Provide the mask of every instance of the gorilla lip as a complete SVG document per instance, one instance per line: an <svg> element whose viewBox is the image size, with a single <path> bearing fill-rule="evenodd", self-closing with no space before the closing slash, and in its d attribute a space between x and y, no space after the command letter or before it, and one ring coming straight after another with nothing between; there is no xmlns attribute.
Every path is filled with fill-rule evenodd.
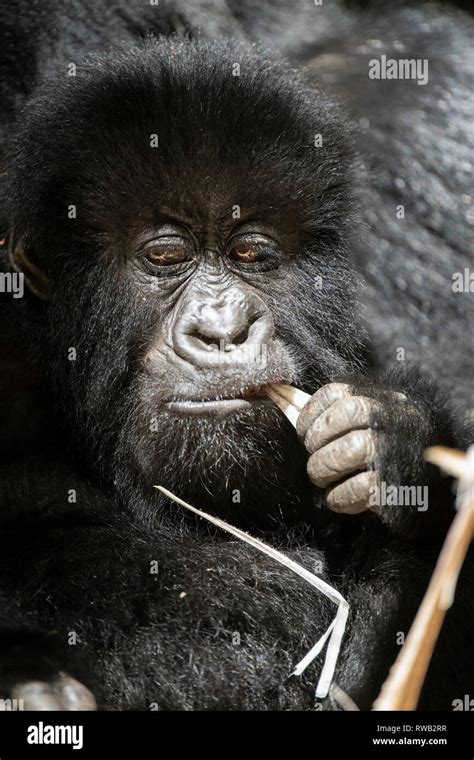
<svg viewBox="0 0 474 760"><path fill-rule="evenodd" d="M249 389L238 395L233 396L209 399L179 399L168 402L167 406L169 410L190 415L194 415L210 413L222 415L227 415L239 411L250 409L253 404L258 403L263 403L268 400L262 387Z"/></svg>

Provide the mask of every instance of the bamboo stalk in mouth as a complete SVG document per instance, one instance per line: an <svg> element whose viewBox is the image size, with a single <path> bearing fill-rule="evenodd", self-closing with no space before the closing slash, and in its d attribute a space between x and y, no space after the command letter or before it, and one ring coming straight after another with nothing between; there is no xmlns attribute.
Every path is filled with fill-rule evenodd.
<svg viewBox="0 0 474 760"><path fill-rule="evenodd" d="M280 409L285 415L294 427L296 427L297 420L301 411L312 396L290 385L280 384L269 384L263 389L269 397Z"/></svg>

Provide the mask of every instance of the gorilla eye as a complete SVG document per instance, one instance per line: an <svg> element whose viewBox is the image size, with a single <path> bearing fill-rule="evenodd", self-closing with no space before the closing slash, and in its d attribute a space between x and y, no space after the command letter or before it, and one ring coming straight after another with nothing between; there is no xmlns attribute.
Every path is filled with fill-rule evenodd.
<svg viewBox="0 0 474 760"><path fill-rule="evenodd" d="M178 236L169 236L154 240L147 245L144 250L144 258L151 264L155 266L168 266L183 263L192 260L194 251L190 242L185 238Z"/></svg>
<svg viewBox="0 0 474 760"><path fill-rule="evenodd" d="M264 256L263 252L256 247L249 245L246 243L238 243L233 246L229 254L231 259L248 263L261 260Z"/></svg>
<svg viewBox="0 0 474 760"><path fill-rule="evenodd" d="M247 265L258 264L259 268L270 268L278 265L280 256L278 249L274 241L261 235L247 235L240 237L235 237L231 239L228 249L228 256L234 262L243 266Z"/></svg>

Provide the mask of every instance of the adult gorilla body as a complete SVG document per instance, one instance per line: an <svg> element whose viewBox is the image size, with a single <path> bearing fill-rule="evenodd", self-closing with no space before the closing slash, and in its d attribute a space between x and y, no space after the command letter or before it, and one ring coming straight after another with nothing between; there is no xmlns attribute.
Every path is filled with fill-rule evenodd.
<svg viewBox="0 0 474 760"><path fill-rule="evenodd" d="M66 691L62 671L82 680L103 708L159 708L310 709L314 706L314 670L298 680L285 680L298 659L327 627L335 610L276 564L186 518L152 490L159 482L200 506L254 529L336 585L351 603L351 616L335 680L361 707L369 707L398 651L397 634L407 631L453 511L450 483L423 465L422 450L432 443L465 446L467 437L440 388L416 369L394 371L388 365L394 338L413 351L417 328L434 296L430 288L421 308L413 307L407 333L391 335L384 321L372 357L358 306L358 279L349 259L366 259L352 199L356 170L344 122L331 102L282 65L276 66L248 48L170 38L133 43L143 29L170 30L186 22L166 11L143 19L132 5L85 19L77 2L66 16L45 4L43 20L18 3L7 18L5 40L16 40L15 54L4 44L6 174L2 218L7 238L3 266L22 268L32 289L21 304L5 298L3 332L5 376L16 368L3 426L1 569L0 682L5 693L67 706L88 696L77 686ZM469 690L473 675L466 621L472 613L472 570L467 565L424 690L422 706L444 708ZM342 511L359 511L362 460L370 450L372 471L389 484L428 487L429 510L391 508L350 516L320 509L325 503ZM437 260L421 223L410 221L408 241L394 220L383 179L369 191L379 217L370 243L394 252L404 290L412 290L398 237L415 252L425 239L428 261ZM254 391L272 381L292 382L311 393L320 388L335 414L320 427L320 394L299 426L304 446L276 408ZM384 269L379 297L370 261L366 268L373 309L396 311L400 330L405 322ZM448 273L462 268L461 233L445 242ZM458 330L462 324L458 303L448 293L445 303ZM233 19L224 12L214 18L224 32L234 31ZM440 369L421 343L421 361L430 369ZM462 351L453 351L453 374L464 369ZM331 78L338 59L331 55L321 73ZM30 30L40 24L55 32L37 36ZM31 680L50 684L31 696ZM77 63L76 77L64 76L70 62ZM455 664L449 650L454 640L459 654ZM246 14L235 30L244 35ZM323 706L337 707L331 695ZM74 632L77 646L66 646Z"/></svg>

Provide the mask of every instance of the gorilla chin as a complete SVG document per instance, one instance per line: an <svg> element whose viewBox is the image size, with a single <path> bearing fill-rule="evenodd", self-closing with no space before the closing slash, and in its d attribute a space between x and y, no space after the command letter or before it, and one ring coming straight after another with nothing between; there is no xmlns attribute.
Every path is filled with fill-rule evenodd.
<svg viewBox="0 0 474 760"><path fill-rule="evenodd" d="M306 457L294 429L273 403L263 396L250 399L232 399L227 402L236 406L231 413L224 400L203 402L184 401L162 406L154 421L156 430L150 429L146 413L135 415L124 428L118 445L115 468L117 486L129 502L133 493L133 503L142 505L140 512L148 524L154 518L157 497L153 492L153 485L162 485L198 507L249 527L261 527L283 522L310 519L311 515L302 512L302 504L311 502L308 496L310 486L306 473ZM195 413L189 413L189 405L197 407ZM217 412L206 410L215 404ZM179 470L175 462L181 462Z"/></svg>

